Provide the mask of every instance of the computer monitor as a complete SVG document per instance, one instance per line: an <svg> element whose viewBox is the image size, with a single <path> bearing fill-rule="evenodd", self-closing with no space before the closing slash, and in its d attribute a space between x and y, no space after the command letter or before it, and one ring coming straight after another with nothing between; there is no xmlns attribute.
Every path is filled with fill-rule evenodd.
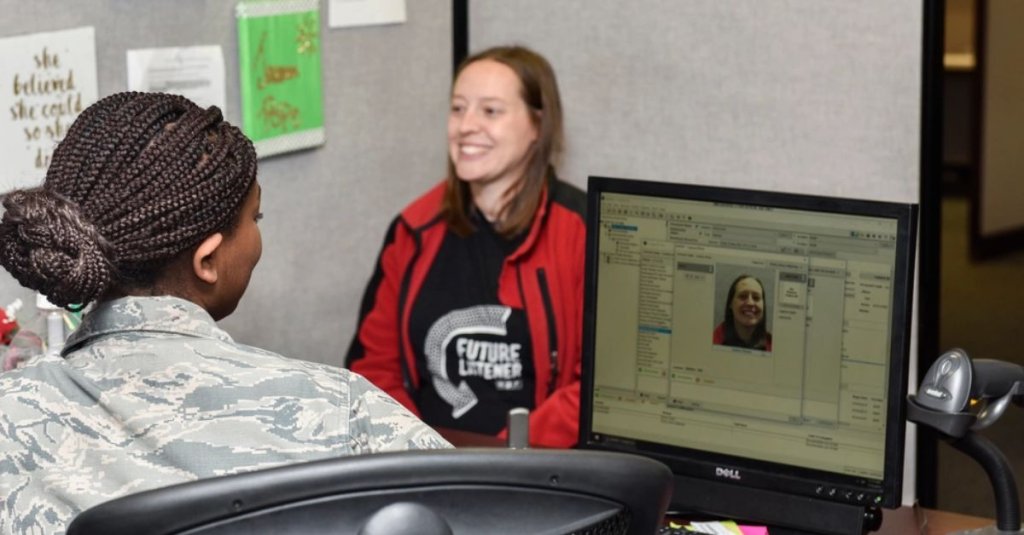
<svg viewBox="0 0 1024 535"><path fill-rule="evenodd" d="M705 513L775 526L771 533L861 533L880 521L878 507L897 507L901 501L908 358L916 216L916 205L591 176L588 186L588 229L580 447L646 454L668 464L676 478L672 508L691 513Z"/></svg>

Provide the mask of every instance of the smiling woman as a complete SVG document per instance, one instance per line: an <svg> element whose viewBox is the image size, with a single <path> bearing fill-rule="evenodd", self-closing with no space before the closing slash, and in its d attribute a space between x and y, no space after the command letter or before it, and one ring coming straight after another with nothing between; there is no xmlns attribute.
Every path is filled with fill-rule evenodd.
<svg viewBox="0 0 1024 535"><path fill-rule="evenodd" d="M547 60L530 49L514 46L487 49L466 59L457 71L451 91L447 133L449 159L446 179L404 209L389 228L375 273L365 291L357 333L348 351L347 363L433 425L501 436L510 408L531 408L530 437L533 445L570 446L577 440L585 236L584 193L555 177L554 164L562 146L562 108L555 75ZM471 351L466 348L494 348L492 352Z"/></svg>
<svg viewBox="0 0 1024 535"><path fill-rule="evenodd" d="M497 222L502 219L506 195L513 194L525 172L532 146L538 138L535 113L529 108L520 95L516 73L509 67L497 61L485 59L467 65L458 77L452 93L452 103L448 123L449 155L457 176L467 184L476 207L489 222Z"/></svg>
<svg viewBox="0 0 1024 535"><path fill-rule="evenodd" d="M713 344L754 349L771 352L772 348L772 337L766 326L767 308L764 285L759 279L750 275L744 274L736 278L730 286L726 300L724 320L713 331Z"/></svg>

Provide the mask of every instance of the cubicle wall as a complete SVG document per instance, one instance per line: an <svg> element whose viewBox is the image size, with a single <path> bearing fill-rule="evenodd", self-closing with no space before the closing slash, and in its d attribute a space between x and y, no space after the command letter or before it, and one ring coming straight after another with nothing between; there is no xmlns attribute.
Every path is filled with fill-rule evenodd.
<svg viewBox="0 0 1024 535"><path fill-rule="evenodd" d="M452 9L450 0L417 0L407 2L406 24L338 29L327 28L327 2L320 2L326 144L318 149L260 160L259 178L262 185L264 254L237 312L221 323L237 340L305 359L340 365L355 324L361 292L370 275L389 221L404 204L443 176L445 163L445 133L452 58ZM240 119L235 2L223 0L158 1L84 0L0 1L0 37L87 26L95 26L99 96L126 89L126 49L197 45L222 45L227 69L227 117L235 123ZM0 307L17 297L33 300L33 294L21 288L5 271L0 270Z"/></svg>
<svg viewBox="0 0 1024 535"><path fill-rule="evenodd" d="M568 148L560 171L564 178L583 187L589 175L696 183L914 203L920 202L922 169L922 72L926 5L918 1L869 0L858 2L807 0L649 0L626 3L610 0L473 0L468 3L468 47L471 52L494 44L521 43L535 48L550 60L559 78L565 108ZM915 438L908 432L905 501L913 500ZM916 344L912 343L912 376L916 365Z"/></svg>
<svg viewBox="0 0 1024 535"><path fill-rule="evenodd" d="M469 46L471 51L498 43L519 42L532 46L549 58L556 70L565 103L568 148L561 174L582 186L588 174L745 187L917 203L919 191L922 7L921 2L881 0L854 2L807 0L648 0L626 4L610 0L470 0L469 5Z"/></svg>

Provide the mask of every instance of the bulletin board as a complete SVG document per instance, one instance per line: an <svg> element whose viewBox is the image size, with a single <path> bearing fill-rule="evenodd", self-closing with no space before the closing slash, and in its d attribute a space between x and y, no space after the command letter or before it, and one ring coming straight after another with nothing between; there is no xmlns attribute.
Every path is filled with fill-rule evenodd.
<svg viewBox="0 0 1024 535"><path fill-rule="evenodd" d="M302 359L341 365L355 326L362 292L370 276L390 221L404 205L444 176L446 161L445 132L452 64L452 9L450 0L408 0L405 23L330 29L327 24L328 2L320 1L325 146L259 160L259 178L262 188L263 257L236 312L220 323L238 341ZM126 89L126 51L131 49L199 45L221 45L226 67L228 121L240 122L235 1L197 0L186 2L128 2L116 0L39 0L31 2L1 0L0 38L89 26L94 28L99 97ZM23 288L5 271L0 270L0 307L19 297L26 303L34 303L34 294Z"/></svg>

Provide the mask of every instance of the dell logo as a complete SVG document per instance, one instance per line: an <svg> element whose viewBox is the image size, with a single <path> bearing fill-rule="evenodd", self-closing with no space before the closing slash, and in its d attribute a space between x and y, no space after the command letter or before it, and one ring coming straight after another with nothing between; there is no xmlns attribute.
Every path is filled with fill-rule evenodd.
<svg viewBox="0 0 1024 535"><path fill-rule="evenodd" d="M721 477L736 480L740 480L741 476L738 469L719 467L715 467L715 473L716 477Z"/></svg>

